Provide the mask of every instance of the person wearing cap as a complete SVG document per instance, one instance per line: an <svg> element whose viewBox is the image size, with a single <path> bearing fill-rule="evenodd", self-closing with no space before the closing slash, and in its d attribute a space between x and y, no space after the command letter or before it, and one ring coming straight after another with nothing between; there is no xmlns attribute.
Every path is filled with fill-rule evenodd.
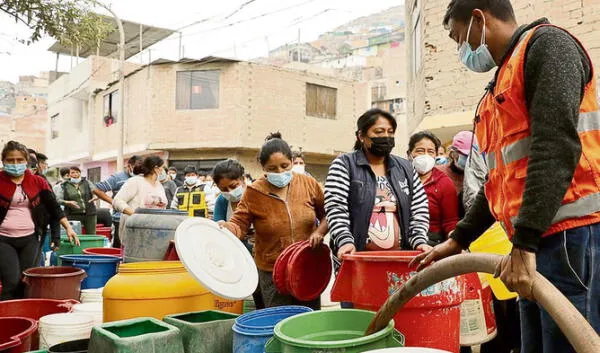
<svg viewBox="0 0 600 353"><path fill-rule="evenodd" d="M462 196L464 177L464 172L473 139L473 133L469 131L462 131L454 136L452 144L448 149L448 163L437 167L439 169L452 179L458 194Z"/></svg>
<svg viewBox="0 0 600 353"><path fill-rule="evenodd" d="M208 217L208 210L206 200L205 188L206 184L199 180L199 174L195 167L189 164L184 170L185 181L183 186L177 188L175 195L170 205L171 209L181 210L187 212L192 217Z"/></svg>

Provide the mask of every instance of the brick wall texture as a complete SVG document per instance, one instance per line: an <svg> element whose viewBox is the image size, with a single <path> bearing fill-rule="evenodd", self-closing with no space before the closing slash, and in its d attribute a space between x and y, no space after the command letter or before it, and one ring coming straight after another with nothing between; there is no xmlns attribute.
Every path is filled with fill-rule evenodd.
<svg viewBox="0 0 600 353"><path fill-rule="evenodd" d="M418 0L421 8L422 33L422 68L412 80L410 71L407 93L408 99L407 111L409 128L415 129L424 117L440 115L463 111L474 111L486 85L492 77L494 71L484 74L471 73L458 60L456 43L448 37L448 31L441 25L449 0ZM512 2L519 25L529 23L539 18L546 17L554 24L564 27L581 40L596 65L600 62L600 0L517 0ZM415 0L410 0L406 2L407 25L407 58L412 58L412 39L414 34L410 22Z"/></svg>

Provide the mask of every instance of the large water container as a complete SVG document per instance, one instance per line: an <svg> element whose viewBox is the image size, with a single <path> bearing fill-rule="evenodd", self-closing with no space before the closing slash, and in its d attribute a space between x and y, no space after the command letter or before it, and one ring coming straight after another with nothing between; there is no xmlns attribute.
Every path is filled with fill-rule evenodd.
<svg viewBox="0 0 600 353"><path fill-rule="evenodd" d="M137 209L135 214L127 218L123 227L124 262L133 262L158 261L162 260L169 246L169 241L174 239L175 232L180 223L189 217L186 212L171 210L141 209Z"/></svg>
<svg viewBox="0 0 600 353"><path fill-rule="evenodd" d="M165 315L205 310L219 310L234 313L241 313L243 302L239 301L232 301L215 296L197 282L186 270L182 263L177 261L165 261L161 262L143 262L124 264L119 267L119 273L108 282L103 292L103 298L104 322L110 322L141 317L153 317L161 320Z"/></svg>

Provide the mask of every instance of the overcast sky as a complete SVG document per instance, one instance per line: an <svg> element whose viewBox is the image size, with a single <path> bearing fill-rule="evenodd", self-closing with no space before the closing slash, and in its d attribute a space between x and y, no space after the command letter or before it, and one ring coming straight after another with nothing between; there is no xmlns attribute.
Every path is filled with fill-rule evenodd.
<svg viewBox="0 0 600 353"><path fill-rule="evenodd" d="M405 0L375 0L363 1L341 0L222 0L218 1L196 0L99 0L111 5L122 19L176 30L181 29L186 57L198 58L209 55L232 57L247 59L267 55L268 50L298 40L298 29L302 41L314 40L321 34L355 18L379 12L391 7L402 5ZM24 25L16 24L8 15L0 14L0 80L17 81L19 75L36 75L41 71L53 70L55 66L55 55L47 51L54 41L49 37L29 46L22 45L16 40L26 38L30 33ZM179 40L175 35L150 48L152 60L159 58L177 59ZM70 58L62 55L59 62L59 70L68 71L70 67ZM147 63L149 56L147 52L142 54L143 63ZM130 61L140 62L140 57L132 57ZM201 23L189 26L195 22Z"/></svg>

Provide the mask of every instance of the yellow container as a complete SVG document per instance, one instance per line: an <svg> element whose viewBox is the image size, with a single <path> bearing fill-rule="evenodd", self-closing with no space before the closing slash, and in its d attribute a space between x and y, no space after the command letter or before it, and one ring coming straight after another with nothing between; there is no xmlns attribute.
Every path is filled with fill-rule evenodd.
<svg viewBox="0 0 600 353"><path fill-rule="evenodd" d="M198 283L186 270L182 263L178 261L163 261L159 262L145 262L122 264L119 268L119 273L108 282L103 291L103 314L104 322L109 322L142 317L153 317L160 320L166 315L204 310L218 310L237 314L241 314L243 310L243 301L232 301L215 296Z"/></svg>
<svg viewBox="0 0 600 353"><path fill-rule="evenodd" d="M470 245L470 251L474 253L489 253L493 254L506 255L510 253L512 249L512 244L499 223L496 223L476 240ZM512 299L517 297L517 293L510 292L501 280L489 274L483 274L484 278L489 284L496 298L500 300L505 300Z"/></svg>

